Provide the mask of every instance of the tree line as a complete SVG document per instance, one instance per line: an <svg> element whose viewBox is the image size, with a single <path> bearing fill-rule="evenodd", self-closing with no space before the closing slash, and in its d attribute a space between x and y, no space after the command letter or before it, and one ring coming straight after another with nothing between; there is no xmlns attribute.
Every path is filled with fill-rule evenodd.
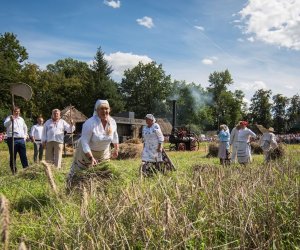
<svg viewBox="0 0 300 250"><path fill-rule="evenodd" d="M91 116L96 99L108 99L112 108L112 115L124 111L135 112L135 118L142 118L148 113L152 113L157 117L162 117L172 121L172 100L176 99L177 111L176 118L178 126L187 126L192 130L199 133L203 131L218 129L220 124L226 124L231 128L240 120L247 120L251 123L258 123L266 127L273 126L277 132L284 133L290 130L300 120L300 97L296 93L291 99L280 94L272 96L272 90L259 89L255 92L248 107L244 100L244 94L240 89L233 92L228 89L234 82L228 69L218 72L211 73L208 78L209 86L205 88L194 82L190 83L171 79L171 75L166 74L162 65L152 62L145 64L141 62L133 68L125 70L122 80L118 82L112 79L112 68L104 58L104 53L100 46L96 51L92 65L70 58L61 59L52 64L47 65L45 69L41 69L38 65L28 62L28 54L25 47L21 45L15 33L6 32L0 35L0 116L2 120L11 113L11 103L10 84L18 82L24 82L31 86L33 93L31 100L27 102L20 98L15 98L15 103L22 108L22 116L31 124L40 114L49 119L52 109L57 108L62 109L71 104L87 116ZM0 131L4 130L2 121Z"/></svg>

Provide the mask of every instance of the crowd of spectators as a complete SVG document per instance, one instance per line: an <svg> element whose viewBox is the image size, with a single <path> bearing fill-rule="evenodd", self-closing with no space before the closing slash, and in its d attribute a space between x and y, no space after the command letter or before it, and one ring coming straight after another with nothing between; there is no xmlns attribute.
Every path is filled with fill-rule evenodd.
<svg viewBox="0 0 300 250"><path fill-rule="evenodd" d="M280 134L276 135L276 137L278 142L282 142L288 144L299 144L300 142L300 133L295 133L291 134Z"/></svg>

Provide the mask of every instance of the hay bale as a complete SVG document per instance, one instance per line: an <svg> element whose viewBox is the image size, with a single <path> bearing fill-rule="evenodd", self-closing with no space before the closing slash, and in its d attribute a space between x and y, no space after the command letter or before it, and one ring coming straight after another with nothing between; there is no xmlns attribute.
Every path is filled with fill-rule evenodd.
<svg viewBox="0 0 300 250"><path fill-rule="evenodd" d="M286 154L286 148L284 144L283 143L279 143L277 148L271 150L270 153L270 159L273 160L277 160L283 158Z"/></svg>
<svg viewBox="0 0 300 250"><path fill-rule="evenodd" d="M115 178L119 177L121 175L120 174L113 163L109 162L103 162L99 164L89 168L75 172L75 173L71 180L69 180L69 184L68 182L69 187L80 187L83 185L90 184L92 180L93 181L101 182Z"/></svg>
<svg viewBox="0 0 300 250"><path fill-rule="evenodd" d="M250 144L251 148L251 152L254 154L263 154L263 151L259 144L260 143L255 142L251 142Z"/></svg>
<svg viewBox="0 0 300 250"><path fill-rule="evenodd" d="M212 142L211 144L210 142L208 149L208 153L206 157L217 157L218 155L219 146L218 143L214 142Z"/></svg>
<svg viewBox="0 0 300 250"><path fill-rule="evenodd" d="M123 143L130 144L128 143L137 144L141 144L142 142L142 140L138 138L134 138L127 140Z"/></svg>
<svg viewBox="0 0 300 250"><path fill-rule="evenodd" d="M119 148L119 152L118 159L126 159L137 158L141 157L141 155L143 148L143 144L141 143L134 143L126 142L121 144L120 144Z"/></svg>

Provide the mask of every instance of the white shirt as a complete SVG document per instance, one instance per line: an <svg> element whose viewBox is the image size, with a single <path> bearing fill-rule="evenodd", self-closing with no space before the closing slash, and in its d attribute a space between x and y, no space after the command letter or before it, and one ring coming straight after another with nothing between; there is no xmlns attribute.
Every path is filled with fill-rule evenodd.
<svg viewBox="0 0 300 250"><path fill-rule="evenodd" d="M18 116L18 117L14 119L14 137L17 138L27 138L28 134L27 130L28 130L24 120L22 117ZM12 122L10 118L10 116L9 116L5 119L4 124L5 128L6 126L7 132L7 137L12 137Z"/></svg>
<svg viewBox="0 0 300 250"><path fill-rule="evenodd" d="M260 140L260 145L264 151L267 151L271 149L272 148L276 148L277 146L276 138L274 133L270 132L264 132Z"/></svg>
<svg viewBox="0 0 300 250"><path fill-rule="evenodd" d="M64 141L64 132L71 133L75 130L75 126L74 125L72 126L68 124L65 120L61 119L55 122L51 119L50 119L45 122L42 135L42 142L48 142L55 141L53 142L63 143Z"/></svg>
<svg viewBox="0 0 300 250"><path fill-rule="evenodd" d="M115 144L119 143L119 139L117 131L117 125L115 121L112 117L109 117L105 129L103 126L101 120L98 116L99 115L95 115L84 122L82 129L81 141L84 153L87 153L92 151L103 151L108 150L111 143Z"/></svg>
<svg viewBox="0 0 300 250"><path fill-rule="evenodd" d="M31 130L30 135L34 140L38 140L40 141L42 139L43 125L37 124L33 126L32 126Z"/></svg>
<svg viewBox="0 0 300 250"><path fill-rule="evenodd" d="M243 128L245 129L240 129L238 133L238 142L249 142L249 137L251 137L251 136L255 138L256 136L256 134L251 130L247 128Z"/></svg>

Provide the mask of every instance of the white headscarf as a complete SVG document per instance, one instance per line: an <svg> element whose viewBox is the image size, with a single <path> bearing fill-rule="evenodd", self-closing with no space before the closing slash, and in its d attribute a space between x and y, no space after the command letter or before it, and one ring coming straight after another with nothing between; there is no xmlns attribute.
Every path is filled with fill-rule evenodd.
<svg viewBox="0 0 300 250"><path fill-rule="evenodd" d="M157 122L156 121L155 117L151 114L148 114L144 117L147 118L153 121L153 122Z"/></svg>
<svg viewBox="0 0 300 250"><path fill-rule="evenodd" d="M97 111L98 107L100 107L102 105L110 107L109 104L110 103L106 100L102 100L98 99L95 104L94 109L93 115L97 115Z"/></svg>

